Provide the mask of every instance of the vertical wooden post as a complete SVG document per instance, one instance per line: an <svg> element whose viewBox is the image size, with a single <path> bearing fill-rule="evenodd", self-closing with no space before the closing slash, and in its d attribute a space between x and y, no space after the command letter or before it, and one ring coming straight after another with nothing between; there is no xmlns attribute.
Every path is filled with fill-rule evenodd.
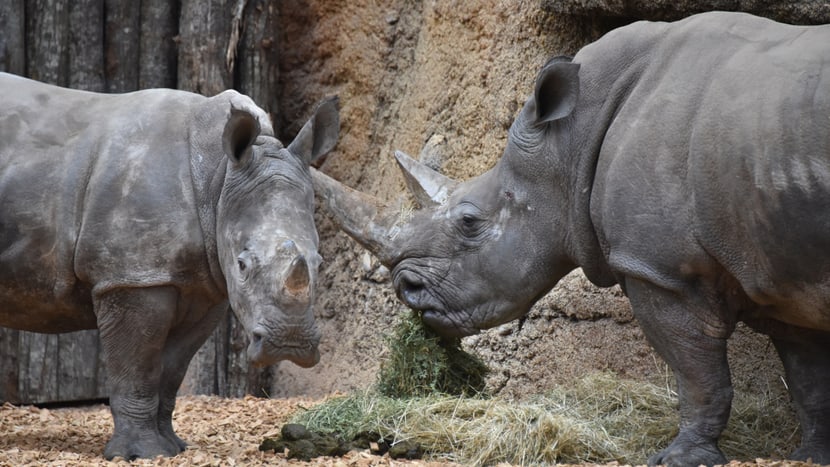
<svg viewBox="0 0 830 467"><path fill-rule="evenodd" d="M33 0L26 3L25 17L26 33L26 73L29 77L44 82L64 86L68 85L69 39L69 19L67 3L62 0ZM21 397L34 400L48 400L57 396L58 380L58 336L32 333L20 333L18 341L19 387Z"/></svg>
<svg viewBox="0 0 830 467"><path fill-rule="evenodd" d="M182 0L181 7L179 29L178 88L210 96L232 87L233 83L233 75L226 63L227 49L231 35L231 26L235 1L231 0Z"/></svg>
<svg viewBox="0 0 830 467"><path fill-rule="evenodd" d="M179 27L178 88L211 96L233 87L235 67L243 18L247 0L182 0ZM240 396L256 390L251 388L268 387L269 371L249 368L245 353L247 338L241 326L231 312L226 320L220 323L217 329L192 360L183 388L183 392L214 393L224 396Z"/></svg>
<svg viewBox="0 0 830 467"><path fill-rule="evenodd" d="M140 36L140 9L141 3L133 0L106 0L105 34L104 39L106 90L110 92L126 92L138 89L138 67Z"/></svg>
<svg viewBox="0 0 830 467"><path fill-rule="evenodd" d="M141 26L140 51L138 63L139 69L139 80L138 85L140 89L155 88L175 88L177 83L177 47L176 43L178 31L179 9L177 2L169 0L141 0Z"/></svg>
<svg viewBox="0 0 830 467"><path fill-rule="evenodd" d="M8 0L0 3L0 58L0 70L20 75L25 75L25 5L24 0ZM19 385L19 364L18 360L19 336L19 331L8 329L0 328L0 401L20 402Z"/></svg>
<svg viewBox="0 0 830 467"><path fill-rule="evenodd" d="M104 37L104 0L74 0L69 3L69 33L68 86L75 89L80 89L97 92L105 92L103 43Z"/></svg>
<svg viewBox="0 0 830 467"><path fill-rule="evenodd" d="M26 71L28 76L39 81L64 86L68 85L68 46L69 42L68 21L69 17L66 2L59 0L32 0L26 3Z"/></svg>
<svg viewBox="0 0 830 467"><path fill-rule="evenodd" d="M244 10L242 21L243 26L236 53L237 88L243 93L250 96L254 101L273 117L278 110L277 98L278 92L278 54L277 31L278 11L276 3L265 0L249 0ZM267 396L271 385L272 371L258 369L249 365L245 351L248 339L241 325L235 319L229 328L228 370L229 396L238 397L248 393L258 396Z"/></svg>
<svg viewBox="0 0 830 467"><path fill-rule="evenodd" d="M0 4L0 39L0 71L4 71L20 75L25 75L25 4L24 0L6 0Z"/></svg>
<svg viewBox="0 0 830 467"><path fill-rule="evenodd" d="M276 3L268 0L249 0L244 17L244 28L240 43L238 57L238 87L241 92L251 97L256 103L270 114L273 120L278 111L278 89L279 71L278 52L279 48L278 39L278 9Z"/></svg>
<svg viewBox="0 0 830 467"><path fill-rule="evenodd" d="M68 3L69 13L68 86L72 88L100 92L106 91L104 71L104 0L75 0ZM56 393L51 395L54 400L65 401L103 398L107 396L106 373L97 330L91 330L57 335L57 359L54 363L57 367L57 382Z"/></svg>

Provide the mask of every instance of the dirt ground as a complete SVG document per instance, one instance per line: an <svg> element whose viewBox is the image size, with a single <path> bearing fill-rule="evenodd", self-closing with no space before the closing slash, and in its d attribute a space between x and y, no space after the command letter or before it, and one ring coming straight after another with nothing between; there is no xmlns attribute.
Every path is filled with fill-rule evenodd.
<svg viewBox="0 0 830 467"><path fill-rule="evenodd" d="M278 436L281 427L294 412L313 405L316 401L301 398L279 399L267 399L248 397L241 399L222 399L210 396L187 396L179 399L175 413L174 426L178 434L192 445L189 449L173 459L137 460L129 463L120 458L111 463L102 458L103 448L112 431L112 420L107 406L98 405L76 408L43 409L30 406L17 407L7 404L0 407L0 466L115 466L119 465L174 466L308 465L323 466L452 465L444 462L400 461L363 452L351 452L343 458L317 458L312 463L286 459L286 455L259 451L258 446L264 438Z"/></svg>
<svg viewBox="0 0 830 467"><path fill-rule="evenodd" d="M47 409L28 406L17 407L7 404L0 407L0 466L116 466L120 465L163 466L191 465L196 466L289 465L330 466L452 466L457 464L440 460L394 460L386 456L371 455L368 451L353 451L341 458L323 457L307 462L288 460L285 455L259 451L258 446L264 438L278 435L282 426L295 411L310 407L319 401L306 398L268 399L248 397L241 399L223 399L211 396L187 396L179 398L174 417L174 426L180 436L191 444L190 448L175 458L128 461L118 459L113 462L105 461L101 454L112 429L112 422L108 407L101 405L72 408ZM730 463L733 467L755 466L775 467L809 465L802 463L758 459L754 462Z"/></svg>

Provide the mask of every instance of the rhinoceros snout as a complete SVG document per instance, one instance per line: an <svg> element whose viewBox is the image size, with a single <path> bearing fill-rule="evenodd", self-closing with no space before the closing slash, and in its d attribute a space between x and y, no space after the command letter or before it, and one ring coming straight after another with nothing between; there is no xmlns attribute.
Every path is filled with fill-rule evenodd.
<svg viewBox="0 0 830 467"><path fill-rule="evenodd" d="M283 360L288 360L304 368L312 367L321 360L318 347L321 336L316 327L309 329L293 329L277 333L271 332L265 327L258 326L251 333L250 342L247 350L248 358L253 365L262 367L275 364Z"/></svg>

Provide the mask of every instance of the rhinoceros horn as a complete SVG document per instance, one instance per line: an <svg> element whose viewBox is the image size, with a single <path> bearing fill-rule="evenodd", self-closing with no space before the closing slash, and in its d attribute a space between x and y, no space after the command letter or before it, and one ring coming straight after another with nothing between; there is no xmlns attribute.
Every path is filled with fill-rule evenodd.
<svg viewBox="0 0 830 467"><path fill-rule="evenodd" d="M344 185L311 167L311 172L315 190L320 198L322 205L342 230L371 252L385 265L392 265L398 254L398 250L395 240L396 224L400 216L387 206L372 197L359 192Z"/></svg>
<svg viewBox="0 0 830 467"><path fill-rule="evenodd" d="M335 180L312 168L312 174L315 190L320 197L322 206L328 211L340 228L372 253L387 267L393 266L399 257L408 226L405 210L398 206L385 204L374 198L343 185ZM407 186L422 208L444 203L457 182L442 175L399 151L395 155L406 181Z"/></svg>
<svg viewBox="0 0 830 467"><path fill-rule="evenodd" d="M430 207L444 204L450 194L457 184L457 182L441 174L427 166L417 161L401 151L395 151L395 157L397 162L403 173L408 188L418 203L422 207Z"/></svg>

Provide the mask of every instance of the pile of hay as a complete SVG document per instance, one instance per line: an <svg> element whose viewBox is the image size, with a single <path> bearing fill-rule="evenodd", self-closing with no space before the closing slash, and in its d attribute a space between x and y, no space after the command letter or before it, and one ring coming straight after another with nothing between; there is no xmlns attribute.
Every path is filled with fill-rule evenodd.
<svg viewBox="0 0 830 467"><path fill-rule="evenodd" d="M376 388L381 395L396 398L418 397L437 394L477 396L482 394L485 388L488 369L481 359L463 350L460 339L442 339L431 330L424 326L419 313L413 312L406 316L386 339L389 350L389 356L381 365Z"/></svg>
<svg viewBox="0 0 830 467"><path fill-rule="evenodd" d="M429 456L467 464L479 465L503 462L514 464L565 463L603 463L644 464L648 456L668 445L677 433L678 417L676 395L670 387L623 380L609 374L594 374L577 381L564 382L545 395L524 402L487 397L484 391L487 368L480 359L463 351L459 341L443 342L422 324L420 316L414 314L402 321L389 338L390 356L382 365L378 381L373 389L344 397L333 398L293 417L292 422L304 425L311 431L351 439L370 433L387 442L405 442L419 446ZM795 420L786 401L741 399L736 397L729 426L721 439L721 447L730 459L754 459L758 457L783 457L797 440Z"/></svg>
<svg viewBox="0 0 830 467"><path fill-rule="evenodd" d="M623 464L643 464L649 455L666 446L676 434L678 420L676 395L669 388L638 382L622 380L610 374L593 374L582 379L558 386L545 395L526 401L517 401L437 395L405 399L390 398L371 391L335 398L296 415L292 421L306 425L309 430L341 434L348 439L362 432L378 433L384 438L417 443L430 456L466 464L482 465L503 462L514 464L563 463L604 463L616 461ZM793 449L797 439L796 426L785 400L749 400L736 398L729 425L721 440L721 446L728 458L750 460L760 457L782 457Z"/></svg>

